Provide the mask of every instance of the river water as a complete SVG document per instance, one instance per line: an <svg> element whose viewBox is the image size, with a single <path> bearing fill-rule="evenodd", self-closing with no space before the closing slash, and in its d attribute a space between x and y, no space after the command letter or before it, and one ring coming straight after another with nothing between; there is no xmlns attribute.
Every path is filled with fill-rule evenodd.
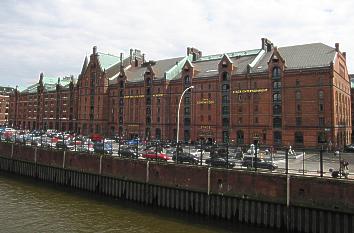
<svg viewBox="0 0 354 233"><path fill-rule="evenodd" d="M126 201L116 200L51 184L46 184L27 178L0 173L0 232L12 233L49 232L133 232L139 232L144 233L157 232L166 233L181 232L186 233L191 232L195 233L222 232L253 233L274 233L279 231L264 229L238 224L232 224L219 220L213 220L203 217L188 214L181 212L158 208L154 208Z"/></svg>

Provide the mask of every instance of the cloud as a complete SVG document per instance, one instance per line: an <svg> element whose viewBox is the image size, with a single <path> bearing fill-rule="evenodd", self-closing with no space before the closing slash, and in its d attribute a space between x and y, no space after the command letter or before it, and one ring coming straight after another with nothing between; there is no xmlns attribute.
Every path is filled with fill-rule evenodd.
<svg viewBox="0 0 354 233"><path fill-rule="evenodd" d="M347 52L349 71L353 72L354 62L350 55L354 53L354 46L351 40L354 30L350 23L354 21L354 17L349 10L353 8L354 4L350 0L334 1L325 0L309 1L302 0L294 1L280 1L276 0L262 1L200 0L158 1L137 0L133 1L122 0L118 1L71 1L67 0L55 1L0 1L0 41L3 60L0 64L1 85L21 85L36 82L41 71L50 76L77 75L80 71L85 54L90 54L93 46L97 45L99 51L115 54L123 52L127 55L130 48L137 48L146 53L148 59L159 59L185 55L187 46L193 46L202 50L204 54L211 54L249 49L260 48L260 39L265 36L279 46L285 46L317 42L321 42L333 47L335 42L339 42L342 50Z"/></svg>

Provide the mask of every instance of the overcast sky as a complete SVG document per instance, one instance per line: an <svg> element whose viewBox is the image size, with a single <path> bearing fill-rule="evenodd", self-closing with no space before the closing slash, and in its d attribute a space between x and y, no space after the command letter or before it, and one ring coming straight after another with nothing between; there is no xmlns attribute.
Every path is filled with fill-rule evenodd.
<svg viewBox="0 0 354 233"><path fill-rule="evenodd" d="M340 51L347 51L347 65L350 73L354 73L354 14L350 11L354 9L354 1L350 0L290 0L269 0L265 1L237 0L135 0L131 1L121 0L82 0L43 1L22 0L0 0L0 51L1 57L0 68L1 78L0 86L26 86L38 81L39 73L42 72L47 76L57 77L67 75L77 76L81 69L85 55L91 54L93 45L98 46L98 51L118 55L122 52L127 56L130 48L137 48L146 53L147 59L157 60L186 54L186 47L195 47L201 50L204 55L260 48L262 36L268 38L278 47L319 42L333 47L336 42L340 42Z"/></svg>

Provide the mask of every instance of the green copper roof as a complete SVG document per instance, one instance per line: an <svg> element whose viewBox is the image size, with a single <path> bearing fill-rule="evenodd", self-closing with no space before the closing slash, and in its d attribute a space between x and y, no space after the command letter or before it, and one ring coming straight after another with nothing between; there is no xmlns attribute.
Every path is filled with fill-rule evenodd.
<svg viewBox="0 0 354 233"><path fill-rule="evenodd" d="M115 56L110 54L106 54L98 52L98 59L101 66L102 70L106 70L119 63L120 61L120 57Z"/></svg>
<svg viewBox="0 0 354 233"><path fill-rule="evenodd" d="M254 55L256 55L262 50L260 49L255 49L251 50L248 50L235 52L225 53L229 58L238 57ZM221 59L222 58L224 54L215 54L217 55L204 56L197 60L196 62L200 61L217 60Z"/></svg>
<svg viewBox="0 0 354 233"><path fill-rule="evenodd" d="M56 89L56 86L58 82L58 78L52 77L43 77L43 83L45 91L49 91L48 92L57 90ZM26 88L20 88L18 89L22 92L31 93L36 93L37 91L37 87L39 86L39 82L36 83ZM71 81L71 77L61 77L60 80L60 86L65 88L69 88L68 87Z"/></svg>
<svg viewBox="0 0 354 233"><path fill-rule="evenodd" d="M183 67L183 66L187 60L192 61L192 56L191 54L185 57L181 60L176 63L172 68L165 72L165 76L166 80L171 80L177 76L181 71Z"/></svg>

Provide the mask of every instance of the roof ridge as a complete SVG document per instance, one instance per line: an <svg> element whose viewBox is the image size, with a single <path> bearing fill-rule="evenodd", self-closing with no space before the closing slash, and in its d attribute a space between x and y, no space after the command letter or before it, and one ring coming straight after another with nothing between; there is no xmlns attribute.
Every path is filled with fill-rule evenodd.
<svg viewBox="0 0 354 233"><path fill-rule="evenodd" d="M100 52L97 52L99 56L100 54L104 55L107 55L115 57L120 58L119 56L113 54Z"/></svg>
<svg viewBox="0 0 354 233"><path fill-rule="evenodd" d="M300 44L288 46L278 47L279 48L289 48L293 47L306 46L319 44L324 45L330 48L334 49L336 49L332 47L321 42L314 42L312 43Z"/></svg>
<svg viewBox="0 0 354 233"><path fill-rule="evenodd" d="M258 54L261 50L262 49L249 49L247 50L243 50L231 52L226 52L224 53L207 55L203 56L197 60L192 62L201 62L215 60L221 59L225 54L231 58L237 57L240 56L240 57L254 55Z"/></svg>

